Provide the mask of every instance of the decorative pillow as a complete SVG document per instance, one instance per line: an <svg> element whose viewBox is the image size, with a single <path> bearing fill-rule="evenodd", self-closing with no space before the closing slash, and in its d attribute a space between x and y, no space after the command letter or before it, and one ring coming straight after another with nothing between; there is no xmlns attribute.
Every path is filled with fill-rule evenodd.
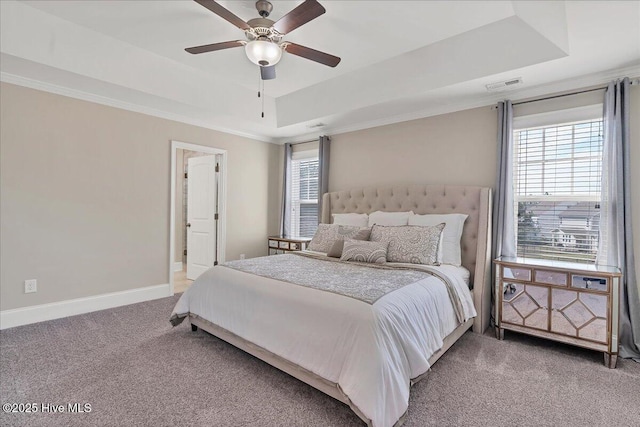
<svg viewBox="0 0 640 427"><path fill-rule="evenodd" d="M436 225L441 223L445 223L445 227L443 233L439 259L441 263L449 264L461 266L461 249L460 242L464 224L468 216L465 214L438 214L414 215L409 216L409 225L430 226Z"/></svg>
<svg viewBox="0 0 640 427"><path fill-rule="evenodd" d="M368 214L347 213L349 214L333 214L333 224L355 226L364 227L368 226Z"/></svg>
<svg viewBox="0 0 640 427"><path fill-rule="evenodd" d="M327 253L327 256L331 257L340 258L342 254L343 250L345 239L341 238L338 238ZM369 237L371 232L371 228L362 228L354 235L350 239L354 240L365 241L369 240Z"/></svg>
<svg viewBox="0 0 640 427"><path fill-rule="evenodd" d="M386 262L387 250L388 244L385 242L373 242L367 241L345 240L342 255L340 258L341 261L351 261L382 264Z"/></svg>
<svg viewBox="0 0 640 427"><path fill-rule="evenodd" d="M309 250L327 253L329 251L336 240L341 239L351 238L361 230L361 227L353 226L347 226L331 224L319 224L315 235L309 243L308 248Z"/></svg>
<svg viewBox="0 0 640 427"><path fill-rule="evenodd" d="M368 224L369 228L375 224L383 226L404 226L408 225L408 220L410 215L414 215L412 211L406 212L389 212L377 211L369 214Z"/></svg>
<svg viewBox="0 0 640 427"><path fill-rule="evenodd" d="M377 242L388 242L387 261L418 264L437 265L437 254L441 234L446 224L443 223L435 226L394 226L388 227L375 225L372 229L370 240Z"/></svg>

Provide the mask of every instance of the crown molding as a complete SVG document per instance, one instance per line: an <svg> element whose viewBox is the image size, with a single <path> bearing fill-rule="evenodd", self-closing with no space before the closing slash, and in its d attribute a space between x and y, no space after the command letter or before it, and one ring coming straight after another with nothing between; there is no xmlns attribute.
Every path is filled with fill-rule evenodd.
<svg viewBox="0 0 640 427"><path fill-rule="evenodd" d="M576 77L531 87L520 87L514 90L483 94L464 98L444 105L435 105L419 110L336 127L328 125L319 130L290 137L275 137L245 132L214 125L202 120L195 120L191 118L94 94L4 72L0 72L0 81L18 85L109 106L165 119L179 122L269 143L279 144L301 142L318 137L320 134L335 135L383 126L460 111L487 106L491 106L504 99L510 99L515 102L605 84L617 78L628 76L632 78L640 77L640 64ZM323 117L322 121L330 121Z"/></svg>
<svg viewBox="0 0 640 427"><path fill-rule="evenodd" d="M0 72L0 81L7 83L78 99L103 105L134 112L187 124L225 133L269 143L278 143L275 139L267 136L240 131L211 124L205 121L193 119L185 116L158 110L153 108L130 103L115 99L46 82L4 72Z"/></svg>

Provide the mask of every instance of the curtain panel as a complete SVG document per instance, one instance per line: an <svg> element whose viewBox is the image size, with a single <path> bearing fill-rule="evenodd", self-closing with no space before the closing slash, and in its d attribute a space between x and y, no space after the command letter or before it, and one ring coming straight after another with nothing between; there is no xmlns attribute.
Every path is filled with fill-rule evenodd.
<svg viewBox="0 0 640 427"><path fill-rule="evenodd" d="M630 79L624 79L609 83L605 93L604 106L604 137L602 183L602 202L600 222L601 237L598 252L597 263L620 267L623 276L620 293L619 340L620 344L619 355L624 358L633 358L640 363L640 299L638 291L632 231L630 149Z"/></svg>
<svg viewBox="0 0 640 427"><path fill-rule="evenodd" d="M280 236L287 237L291 235L291 195L289 189L291 182L291 168L292 146L291 142L284 145L284 170L283 179L282 198L280 222Z"/></svg>
<svg viewBox="0 0 640 427"><path fill-rule="evenodd" d="M322 199L324 194L328 192L329 171L330 149L330 138L327 136L321 136L319 139L319 155L318 188L318 222L321 222L322 212Z"/></svg>
<svg viewBox="0 0 640 427"><path fill-rule="evenodd" d="M506 100L497 104L498 115L498 159L497 164L498 170L493 203L492 244L493 258L504 257L516 257L516 241L514 215L514 179L513 175L514 163L513 130L513 107L511 101ZM494 309L491 309L491 324L495 326ZM492 290L492 303L494 305L497 297ZM495 265L492 264L492 277L495 277Z"/></svg>
<svg viewBox="0 0 640 427"><path fill-rule="evenodd" d="M516 256L516 251L514 199L514 179L513 175L514 167L513 126L513 109L511 101L498 102L498 172L494 195L493 220L493 245L494 259L501 256L510 257Z"/></svg>

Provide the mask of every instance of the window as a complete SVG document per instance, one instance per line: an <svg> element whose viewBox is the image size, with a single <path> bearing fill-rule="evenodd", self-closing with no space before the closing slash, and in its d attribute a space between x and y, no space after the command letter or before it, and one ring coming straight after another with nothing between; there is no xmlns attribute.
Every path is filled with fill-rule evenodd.
<svg viewBox="0 0 640 427"><path fill-rule="evenodd" d="M319 163L317 150L311 150L307 151L301 151L292 153L291 171L291 226L294 237L313 237L316 231L318 224L318 173Z"/></svg>
<svg viewBox="0 0 640 427"><path fill-rule="evenodd" d="M595 262L598 245L600 211L603 138L603 122L600 118L588 120L515 130L514 135L515 149L514 192L515 212L517 216L517 256L591 263Z"/></svg>

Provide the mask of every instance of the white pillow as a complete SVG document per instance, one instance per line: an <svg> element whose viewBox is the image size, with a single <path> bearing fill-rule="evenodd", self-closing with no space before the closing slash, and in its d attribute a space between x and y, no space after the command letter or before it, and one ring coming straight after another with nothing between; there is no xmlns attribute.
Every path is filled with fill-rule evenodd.
<svg viewBox="0 0 640 427"><path fill-rule="evenodd" d="M368 214L346 213L348 214L333 214L333 224L342 225L356 226L361 227L368 227Z"/></svg>
<svg viewBox="0 0 640 427"><path fill-rule="evenodd" d="M387 226L404 226L408 225L408 220L411 215L413 215L413 211L403 212L389 212L377 211L370 214L369 213L368 226L371 227L374 225Z"/></svg>
<svg viewBox="0 0 640 427"><path fill-rule="evenodd" d="M461 266L461 248L460 241L463 230L464 223L468 215L464 214L436 214L418 215L412 214L408 220L408 225L433 226L442 223L446 224L442 234L441 246L442 250L441 263Z"/></svg>

